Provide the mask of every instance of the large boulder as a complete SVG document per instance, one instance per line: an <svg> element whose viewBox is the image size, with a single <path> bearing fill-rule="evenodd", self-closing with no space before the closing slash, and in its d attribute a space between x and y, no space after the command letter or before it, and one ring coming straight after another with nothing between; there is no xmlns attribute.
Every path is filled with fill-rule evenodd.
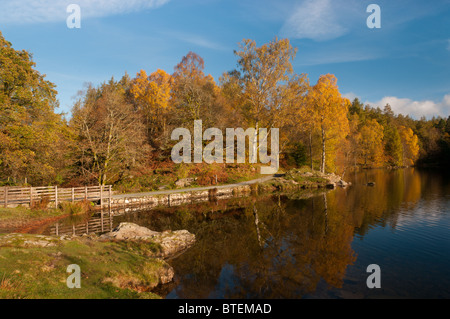
<svg viewBox="0 0 450 319"><path fill-rule="evenodd" d="M340 176L332 173L332 174L325 175L329 182L327 185L327 188L331 188L332 189L336 188L336 186L339 186L344 188L350 185L350 183L345 182Z"/></svg>
<svg viewBox="0 0 450 319"><path fill-rule="evenodd" d="M101 238L104 238L120 240L144 240L149 239L159 234L159 232L153 231L145 227L143 227L133 223L122 223L114 229L112 231L101 236Z"/></svg>
<svg viewBox="0 0 450 319"><path fill-rule="evenodd" d="M101 239L118 240L131 240L150 241L159 244L161 247L161 252L155 257L170 258L182 252L186 249L192 246L195 242L195 235L186 230L156 232L144 227L131 223L122 223L110 232L100 236Z"/></svg>

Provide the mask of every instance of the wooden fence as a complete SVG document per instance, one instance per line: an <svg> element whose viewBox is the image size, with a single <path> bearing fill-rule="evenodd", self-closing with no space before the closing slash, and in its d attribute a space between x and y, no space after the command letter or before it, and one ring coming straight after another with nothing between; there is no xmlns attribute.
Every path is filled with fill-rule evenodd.
<svg viewBox="0 0 450 319"><path fill-rule="evenodd" d="M56 208L60 202L67 201L73 202L86 200L89 201L99 201L102 208L105 201L111 202L112 192L112 185L107 185L105 186L94 186L70 188L59 188L58 186L36 187L0 187L0 206L7 207L9 205L14 206L27 204L31 206L35 202L45 199L55 204Z"/></svg>

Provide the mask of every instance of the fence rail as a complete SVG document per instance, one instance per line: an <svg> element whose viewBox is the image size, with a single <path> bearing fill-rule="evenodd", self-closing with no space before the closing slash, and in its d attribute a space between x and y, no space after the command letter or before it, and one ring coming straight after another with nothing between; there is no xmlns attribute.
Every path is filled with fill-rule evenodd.
<svg viewBox="0 0 450 319"><path fill-rule="evenodd" d="M59 188L58 186L36 187L0 187L0 206L7 207L10 205L20 205L27 204L31 206L34 202L40 201L46 199L50 202L55 203L56 208L60 202L67 201L73 202L86 200L89 201L100 201L101 207L106 199L109 203L112 195L112 185L106 185L104 186L93 186L69 188Z"/></svg>

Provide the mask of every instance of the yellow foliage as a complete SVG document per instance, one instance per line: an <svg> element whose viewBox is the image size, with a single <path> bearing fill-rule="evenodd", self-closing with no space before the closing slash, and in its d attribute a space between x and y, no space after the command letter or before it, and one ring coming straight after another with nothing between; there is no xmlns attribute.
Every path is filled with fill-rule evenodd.
<svg viewBox="0 0 450 319"><path fill-rule="evenodd" d="M167 113L170 107L170 103L173 84L173 77L163 70L159 69L148 76L144 70L141 70L133 81L130 92L141 105L149 126L152 122L156 124L156 127L161 127L165 131Z"/></svg>
<svg viewBox="0 0 450 319"><path fill-rule="evenodd" d="M375 119L367 121L360 130L359 152L361 153L362 164L367 165L378 166L383 164L384 151L383 138L384 137L383 128Z"/></svg>
<svg viewBox="0 0 450 319"><path fill-rule="evenodd" d="M403 127L405 126L400 126L399 131L402 142L403 148L403 165L410 166L414 164L417 159L419 154L419 150L418 137L414 133L411 128Z"/></svg>
<svg viewBox="0 0 450 319"><path fill-rule="evenodd" d="M338 144L349 134L350 130L347 114L350 103L348 99L342 97L338 89L336 76L330 74L320 76L316 85L312 87L307 96L306 111L315 129L320 131L322 143L322 160L321 171L325 173L325 166L330 170L335 170L335 165L336 149Z"/></svg>
<svg viewBox="0 0 450 319"><path fill-rule="evenodd" d="M171 76L163 70L158 69L157 71L148 76L144 70L141 70L138 74L132 85L131 92L135 98L147 104L150 110L164 109L168 107L171 95L171 90L173 81ZM155 117L157 112L154 112Z"/></svg>

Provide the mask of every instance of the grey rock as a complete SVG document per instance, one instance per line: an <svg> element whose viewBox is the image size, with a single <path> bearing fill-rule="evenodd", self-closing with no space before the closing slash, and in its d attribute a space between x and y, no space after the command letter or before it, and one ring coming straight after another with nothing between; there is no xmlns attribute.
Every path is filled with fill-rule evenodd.
<svg viewBox="0 0 450 319"><path fill-rule="evenodd" d="M170 265L166 264L165 264L163 268L162 266L158 272L159 280L159 284L165 284L170 283L173 279L175 272L174 274L174 270Z"/></svg>
<svg viewBox="0 0 450 319"><path fill-rule="evenodd" d="M183 178L185 179L180 179L175 182L175 185L178 187L184 187L191 186L191 184L196 180L193 178Z"/></svg>
<svg viewBox="0 0 450 319"><path fill-rule="evenodd" d="M121 240L126 240L130 239L135 240L144 239L150 239L155 236L159 233L133 223L122 223L110 232L99 237L101 238Z"/></svg>
<svg viewBox="0 0 450 319"><path fill-rule="evenodd" d="M349 184L349 183L346 182L342 180L341 180L339 181L338 181L337 185L341 187L345 187L344 188L350 185Z"/></svg>
<svg viewBox="0 0 450 319"><path fill-rule="evenodd" d="M100 236L100 239L107 240L135 240L150 241L159 244L162 250L156 257L168 258L178 254L190 247L195 243L195 235L185 230L171 231L157 232L133 223L121 223L120 225L110 232Z"/></svg>

